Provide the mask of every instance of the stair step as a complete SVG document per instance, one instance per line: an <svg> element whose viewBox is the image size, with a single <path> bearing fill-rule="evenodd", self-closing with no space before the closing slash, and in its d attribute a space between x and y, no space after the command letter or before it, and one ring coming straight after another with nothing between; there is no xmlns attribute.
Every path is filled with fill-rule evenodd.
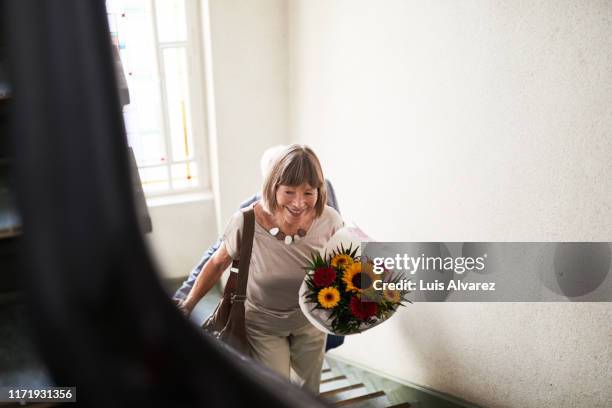
<svg viewBox="0 0 612 408"><path fill-rule="evenodd" d="M410 403L406 402L404 402L392 406L386 407L389 408L408 408L413 407Z"/></svg>
<svg viewBox="0 0 612 408"><path fill-rule="evenodd" d="M320 384L320 390L319 388L320 393L324 393L329 391L336 390L340 388L346 387L350 385L349 381L345 378L343 378L336 380L332 381L328 381Z"/></svg>
<svg viewBox="0 0 612 408"><path fill-rule="evenodd" d="M336 388L336 389L319 393L319 397L327 399L332 397L336 394L341 393L347 391L353 390L364 387L366 386L361 383L357 384L354 384L348 385L345 387Z"/></svg>
<svg viewBox="0 0 612 408"><path fill-rule="evenodd" d="M320 383L322 384L339 380L348 378L344 375L334 375L324 380L320 380L322 381Z"/></svg>
<svg viewBox="0 0 612 408"><path fill-rule="evenodd" d="M321 380L322 382L331 378L336 377L339 375L335 373L330 370L331 371L322 372L321 376Z"/></svg>
<svg viewBox="0 0 612 408"><path fill-rule="evenodd" d="M369 393L368 389L365 387L363 383L357 383L359 384L354 384L334 390L330 391L320 394L320 396L326 401L330 403L334 403L358 397L365 395Z"/></svg>
<svg viewBox="0 0 612 408"><path fill-rule="evenodd" d="M384 392L382 391L375 392L352 398L345 400L339 401L334 403L334 407L359 408L384 408L388 406L389 402Z"/></svg>

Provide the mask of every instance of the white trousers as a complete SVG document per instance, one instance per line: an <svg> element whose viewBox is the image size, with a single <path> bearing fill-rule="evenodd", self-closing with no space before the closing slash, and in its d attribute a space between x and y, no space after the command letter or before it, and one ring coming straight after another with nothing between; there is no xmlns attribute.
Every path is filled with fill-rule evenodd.
<svg viewBox="0 0 612 408"><path fill-rule="evenodd" d="M251 356L257 361L283 376L291 379L291 369L302 381L292 380L307 390L315 394L319 393L320 378L324 355L326 335L317 329L309 323L298 329L283 331L278 331L251 324L247 321L246 327L248 339L251 347Z"/></svg>

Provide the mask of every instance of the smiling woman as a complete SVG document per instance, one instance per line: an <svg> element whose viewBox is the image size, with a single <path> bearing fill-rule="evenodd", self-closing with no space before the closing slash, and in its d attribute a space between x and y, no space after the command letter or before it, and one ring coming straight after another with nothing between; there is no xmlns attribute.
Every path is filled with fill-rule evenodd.
<svg viewBox="0 0 612 408"><path fill-rule="evenodd" d="M256 360L288 378L291 368L303 381L303 386L314 393L318 393L325 341L325 334L314 327L306 318L300 309L298 292L304 277L304 267L313 251L322 251L330 237L344 225L339 214L326 204L326 192L325 181L318 158L310 148L300 145L291 145L278 154L265 178L262 190L262 199L244 210L255 212L255 230L249 267L245 306L245 328L250 348L249 353ZM223 235L223 244L203 269L182 306L189 314L195 305L216 282L232 261L240 259L242 234L245 228L243 213L238 211L231 218Z"/></svg>
<svg viewBox="0 0 612 408"><path fill-rule="evenodd" d="M263 224L268 224L279 225L268 228L270 234L283 241L288 245L297 242L306 235L306 231L316 215L313 211L317 198L316 189L304 182L301 186L292 186L280 185L276 193L276 201L278 204L278 211L272 216L266 211L260 212L260 217Z"/></svg>
<svg viewBox="0 0 612 408"><path fill-rule="evenodd" d="M318 158L310 148L298 145L293 145L277 158L264 182L262 190L262 206L264 211L256 211L262 224L267 225L270 233L286 243L290 244L303 237L315 218L321 216L327 200L326 187Z"/></svg>
<svg viewBox="0 0 612 408"><path fill-rule="evenodd" d="M316 199L314 204L316 215L320 216L326 203L327 193L320 163L314 152L308 147L300 145L292 145L276 158L268 175L265 179L263 185L262 203L268 212L274 213L282 203L278 201L280 192L288 200L290 195L298 193L316 195ZM284 205L288 205L288 202L284 201Z"/></svg>

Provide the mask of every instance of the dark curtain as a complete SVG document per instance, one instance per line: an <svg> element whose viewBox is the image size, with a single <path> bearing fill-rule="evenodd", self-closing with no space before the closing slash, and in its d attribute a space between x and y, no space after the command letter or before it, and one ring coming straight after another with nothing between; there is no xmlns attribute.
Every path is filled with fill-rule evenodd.
<svg viewBox="0 0 612 408"><path fill-rule="evenodd" d="M125 136L116 84L104 0L4 0L3 23L9 35L9 48L15 92L13 143L16 155L17 189L24 226L23 271L28 283L28 303L38 345L57 386L77 386L77 398L81 405L106 407L129 406L235 406L312 407L323 406L318 400L207 337L178 313L163 290L139 230L134 207Z"/></svg>

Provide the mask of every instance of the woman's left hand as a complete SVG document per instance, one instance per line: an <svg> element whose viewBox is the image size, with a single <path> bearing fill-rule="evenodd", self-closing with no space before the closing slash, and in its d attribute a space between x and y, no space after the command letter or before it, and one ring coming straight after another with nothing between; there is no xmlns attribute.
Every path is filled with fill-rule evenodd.
<svg viewBox="0 0 612 408"><path fill-rule="evenodd" d="M189 317L191 313L193 308L189 307L185 300L175 299L172 300L176 303L175 304L179 310L185 317Z"/></svg>

